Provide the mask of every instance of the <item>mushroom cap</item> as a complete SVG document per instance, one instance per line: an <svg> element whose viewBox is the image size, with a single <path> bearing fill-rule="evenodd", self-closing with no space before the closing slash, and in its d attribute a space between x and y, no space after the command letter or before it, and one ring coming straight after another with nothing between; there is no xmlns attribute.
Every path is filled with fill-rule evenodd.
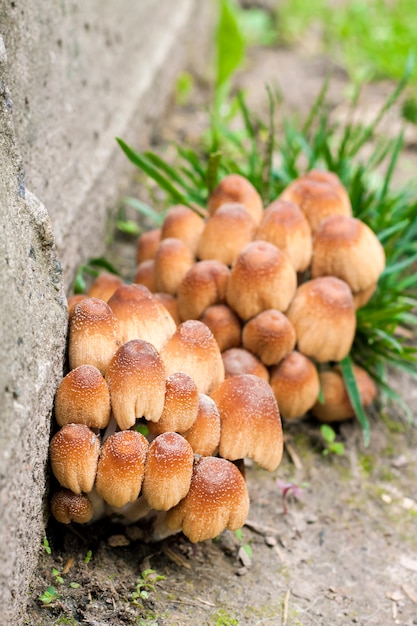
<svg viewBox="0 0 417 626"><path fill-rule="evenodd" d="M209 327L215 338L221 352L233 347L238 347L241 342L241 323L238 317L227 305L220 304L210 306L206 309L200 319L205 324Z"/></svg>
<svg viewBox="0 0 417 626"><path fill-rule="evenodd" d="M140 339L150 342L158 351L165 345L176 329L176 324L166 309L145 286L136 284L120 286L108 303L115 316L119 320L122 344L132 339Z"/></svg>
<svg viewBox="0 0 417 626"><path fill-rule="evenodd" d="M302 272L306 270L311 262L312 250L312 235L310 226L305 216L299 207L292 202L286 201L281 199L277 199L268 206L265 210L255 235L255 239L267 241L286 253L296 272Z"/></svg>
<svg viewBox="0 0 417 626"><path fill-rule="evenodd" d="M69 321L70 321L73 314L75 308L78 303L87 298L88 298L87 294L75 294L71 296L67 299L68 315Z"/></svg>
<svg viewBox="0 0 417 626"><path fill-rule="evenodd" d="M350 288L344 281L332 276L325 276L308 281L300 286L287 312L288 317L296 330L298 350L320 362L333 361L339 361L348 355L354 339L356 328L356 318L352 294Z"/></svg>
<svg viewBox="0 0 417 626"><path fill-rule="evenodd" d="M68 489L63 489L54 493L51 500L51 513L56 520L61 523L68 524L72 522L81 523L87 523L92 519L94 511L93 510L93 506L88 497L84 493L76 494Z"/></svg>
<svg viewBox="0 0 417 626"><path fill-rule="evenodd" d="M176 205L169 208L165 216L161 231L161 239L169 238L173 237L182 240L188 247L193 254L195 254L200 236L204 228L205 222L197 213L188 207L183 205Z"/></svg>
<svg viewBox="0 0 417 626"><path fill-rule="evenodd" d="M78 495L82 492L87 493L92 490L96 474L100 445L97 435L84 424L66 424L52 438L49 449L52 472L62 487L69 489Z"/></svg>
<svg viewBox="0 0 417 626"><path fill-rule="evenodd" d="M245 178L238 174L229 174L223 178L215 189L211 192L208 202L208 211L211 216L224 204L231 203L239 203L245 206L253 218L257 225L262 217L263 209L263 205L261 197L253 185Z"/></svg>
<svg viewBox="0 0 417 626"><path fill-rule="evenodd" d="M145 461L148 449L148 442L144 436L138 432L129 430L114 433L107 439L101 448L96 480L96 489L98 493L109 505L120 508L130 502L134 502L139 496L144 476Z"/></svg>
<svg viewBox="0 0 417 626"><path fill-rule="evenodd" d="M263 363L268 366L279 363L286 355L294 349L296 342L296 335L294 327L285 315L281 312L275 309L269 309L260 313L245 324L242 333L242 344L244 348L250 351L260 358Z"/></svg>
<svg viewBox="0 0 417 626"><path fill-rule="evenodd" d="M101 429L106 427L109 423L111 410L110 403L110 394L105 380L98 369L91 365L82 365L70 371L64 378L59 385L55 398L55 417L59 427L71 423L84 424L89 427Z"/></svg>
<svg viewBox="0 0 417 626"><path fill-rule="evenodd" d="M207 393L224 379L224 368L221 354L214 336L208 327L198 320L187 320L179 325L175 333L161 352L161 357L165 366L167 377L176 372L183 372L189 375L195 382L200 393Z"/></svg>
<svg viewBox="0 0 417 626"><path fill-rule="evenodd" d="M194 465L190 488L186 497L167 513L166 519L168 527L174 530L181 530L193 542L198 542L217 537L225 528L236 530L244 525L249 511L249 497L244 478L236 467L227 460L209 456L200 458Z"/></svg>
<svg viewBox="0 0 417 626"><path fill-rule="evenodd" d="M251 458L267 470L273 471L277 468L281 460L283 452L283 438L281 421L278 406L270 385L261 378L251 375L238 375L227 378L209 394L217 405L220 414L221 424L221 434L219 446L219 456L233 461L246 457Z"/></svg>
<svg viewBox="0 0 417 626"><path fill-rule="evenodd" d="M139 264L143 261L154 258L161 239L161 228L156 228L145 232L141 234L137 241L136 258L136 263Z"/></svg>
<svg viewBox="0 0 417 626"><path fill-rule="evenodd" d="M107 302L113 294L123 283L122 279L118 276L112 273L102 271L96 278L92 284L88 292L89 297L97 298Z"/></svg>
<svg viewBox="0 0 417 626"><path fill-rule="evenodd" d="M98 368L104 376L108 363L120 345L120 329L118 320L107 303L99 299L87 297L80 301L75 307L69 324L69 361L70 369L74 369L80 365L89 364Z"/></svg>
<svg viewBox="0 0 417 626"><path fill-rule="evenodd" d="M153 423L149 423L149 430L154 436L165 432L182 432L188 430L194 423L197 417L199 402L199 396L196 384L192 378L183 372L176 372L167 377L166 383L166 389L165 400L162 415L158 422Z"/></svg>
<svg viewBox="0 0 417 626"><path fill-rule="evenodd" d="M109 387L113 414L120 429L124 430L132 427L139 418L143 417L147 420L155 422L159 420L162 414L165 400L166 382L165 368L161 358L154 346L144 340L131 340L120 347L110 363L106 375L106 380Z"/></svg>
<svg viewBox="0 0 417 626"><path fill-rule="evenodd" d="M158 510L169 510L185 497L189 490L193 468L193 451L189 443L179 434L172 432L165 432L154 439L149 447L145 468L145 474L143 484L143 495L152 508Z"/></svg>
<svg viewBox="0 0 417 626"><path fill-rule="evenodd" d="M199 394L199 400L197 417L190 429L181 434L190 444L193 450L194 454L205 456L212 455L218 446L220 439L220 431L221 427L220 420L220 415L216 404L212 398L204 394Z"/></svg>
<svg viewBox="0 0 417 626"><path fill-rule="evenodd" d="M187 245L180 239L170 237L161 240L155 255L155 291L160 291L176 295L179 286L187 272L195 261L195 257Z"/></svg>
<svg viewBox="0 0 417 626"><path fill-rule="evenodd" d="M254 237L256 226L255 222L248 210L242 204L234 203L230 203L221 205L216 211L207 221L198 243L197 252L197 257L201 260L215 259L228 266L232 264L242 248L246 246Z"/></svg>
<svg viewBox="0 0 417 626"><path fill-rule="evenodd" d="M295 419L300 417L310 410L317 400L320 389L319 378L317 370L312 361L308 357L298 352L294 351L289 354L277 365L271 368L270 377L270 383L271 387L279 406L281 416L286 419Z"/></svg>
<svg viewBox="0 0 417 626"><path fill-rule="evenodd" d="M333 369L321 372L319 375L321 388L324 400L323 404L317 401L312 408L313 415L323 422L333 422L345 420L355 416L355 412L350 401L343 378L343 377L338 367ZM354 375L361 399L362 405L366 406L372 403L376 395L376 387L375 383L368 373L361 367L354 365L353 370Z"/></svg>
<svg viewBox="0 0 417 626"><path fill-rule="evenodd" d="M226 298L227 303L243 320L247 320L266 309L276 309L280 311L285 311L293 298L297 287L297 278L296 273L285 253L281 251L274 245L264 241L254 241L247 245L238 256L232 269L228 283Z"/></svg>
<svg viewBox="0 0 417 626"><path fill-rule="evenodd" d="M193 265L187 273L179 287L177 296L178 312L181 320L185 321L189 319L198 319L210 305L225 303L227 286L230 274L230 269L225 265L216 260L199 261Z"/></svg>
<svg viewBox="0 0 417 626"><path fill-rule="evenodd" d="M313 245L313 256L311 270L313 278L328 275L335 276L345 281L354 293L365 290L375 284L385 267L385 255L383 247L374 233L365 223L353 217L340 215L334 215L323 221L315 234Z"/></svg>
<svg viewBox="0 0 417 626"><path fill-rule="evenodd" d="M377 283L375 283L370 285L367 289L353 293L353 297L355 309L356 310L365 306L369 301L371 299L377 288Z"/></svg>
<svg viewBox="0 0 417 626"><path fill-rule="evenodd" d="M269 372L265 366L254 354L243 348L232 348L223 352L222 355L225 371L225 378L236 375L243 374L251 374L259 377L268 382L269 380Z"/></svg>
<svg viewBox="0 0 417 626"><path fill-rule="evenodd" d="M155 263L155 259L148 259L141 262L136 268L135 274L133 280L134 283L143 285L148 288L150 292L155 293L156 291L156 278Z"/></svg>
<svg viewBox="0 0 417 626"><path fill-rule="evenodd" d="M333 172L326 170L316 169L312 169L304 175L303 179L304 178L327 184L336 188L346 204L346 206L350 206L350 199L347 191L345 187L339 177Z"/></svg>
<svg viewBox="0 0 417 626"><path fill-rule="evenodd" d="M169 294L162 292L156 292L154 295L157 300L165 307L170 314L174 321L176 325L179 325L181 321L179 317L178 309L177 298L171 294Z"/></svg>

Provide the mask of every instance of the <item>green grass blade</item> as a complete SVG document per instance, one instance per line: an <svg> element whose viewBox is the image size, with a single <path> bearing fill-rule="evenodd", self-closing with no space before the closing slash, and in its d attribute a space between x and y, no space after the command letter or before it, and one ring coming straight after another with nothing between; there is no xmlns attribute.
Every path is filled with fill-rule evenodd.
<svg viewBox="0 0 417 626"><path fill-rule="evenodd" d="M164 214L157 212L145 203L135 198L131 197L123 197L123 202L137 211L142 215L148 218L157 226L161 226L163 222L164 218Z"/></svg>
<svg viewBox="0 0 417 626"><path fill-rule="evenodd" d="M368 419L363 407L358 387L354 376L352 360L350 356L346 356L339 364L341 369L347 392L353 408L363 430L364 444L367 447L370 441L370 427Z"/></svg>

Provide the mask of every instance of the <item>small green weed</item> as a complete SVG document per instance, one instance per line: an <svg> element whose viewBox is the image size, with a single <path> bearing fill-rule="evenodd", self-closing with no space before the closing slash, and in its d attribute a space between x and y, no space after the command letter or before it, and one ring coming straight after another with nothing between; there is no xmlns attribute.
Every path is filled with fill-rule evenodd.
<svg viewBox="0 0 417 626"><path fill-rule="evenodd" d="M241 546L246 552L250 559L253 555L253 550L251 546L251 545L244 541L243 529L239 529L235 531L235 535L239 541Z"/></svg>
<svg viewBox="0 0 417 626"><path fill-rule="evenodd" d="M44 548L46 553L49 555L51 555L52 551L48 541L47 537L44 537L43 542L42 544Z"/></svg>
<svg viewBox="0 0 417 626"><path fill-rule="evenodd" d="M55 568L52 569L52 574L54 577L57 583L62 584L64 584L64 580L57 569Z"/></svg>
<svg viewBox="0 0 417 626"><path fill-rule="evenodd" d="M48 586L45 592L40 596L39 595L39 599L42 603L44 606L50 605L59 599L60 595L59 594L53 586Z"/></svg>
<svg viewBox="0 0 417 626"><path fill-rule="evenodd" d="M345 450L344 444L336 441L336 434L333 428L327 424L321 424L320 431L325 443L325 447L322 452L323 456L327 456L331 454L342 456Z"/></svg>
<svg viewBox="0 0 417 626"><path fill-rule="evenodd" d="M97 277L103 269L111 273L118 275L119 273L110 262L103 258L94 258L89 260L87 264L82 265L78 267L75 279L73 285L73 290L74 294L82 294L86 292L87 286L86 275Z"/></svg>
<svg viewBox="0 0 417 626"><path fill-rule="evenodd" d="M239 626L239 620L234 617L230 616L229 612L224 609L220 609L212 614L213 626Z"/></svg>
<svg viewBox="0 0 417 626"><path fill-rule="evenodd" d="M141 607L143 606L140 600L146 600L149 598L149 594L155 592L156 588L155 585L158 581L165 580L165 576L157 574L155 570L151 569L147 569L142 572L141 577L137 581L135 591L131 595L131 604Z"/></svg>
<svg viewBox="0 0 417 626"><path fill-rule="evenodd" d="M90 550L89 549L84 559L84 561L87 565L89 563L92 557L92 551Z"/></svg>

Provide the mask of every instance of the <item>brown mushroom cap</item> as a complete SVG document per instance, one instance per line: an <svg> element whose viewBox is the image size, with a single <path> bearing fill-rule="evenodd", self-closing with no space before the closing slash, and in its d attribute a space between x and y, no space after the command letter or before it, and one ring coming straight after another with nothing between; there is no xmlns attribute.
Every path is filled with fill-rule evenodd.
<svg viewBox="0 0 417 626"><path fill-rule="evenodd" d="M296 342L296 336L294 327L285 315L275 309L269 309L262 312L247 322L243 329L242 336L242 341L243 347L258 356L265 365L270 366L278 363L290 352L294 349Z"/></svg>
<svg viewBox="0 0 417 626"><path fill-rule="evenodd" d="M312 235L310 226L305 216L299 207L295 203L279 199L271 203L265 210L255 235L255 239L263 240L271 243L286 253L294 268L298 272L302 272L306 270L311 262L312 250Z"/></svg>
<svg viewBox="0 0 417 626"><path fill-rule="evenodd" d="M215 259L228 266L232 264L239 253L254 237L256 226L255 222L248 210L243 205L235 203L223 204L207 221L199 241L197 249L197 257L202 260Z"/></svg>
<svg viewBox="0 0 417 626"><path fill-rule="evenodd" d="M83 298L75 307L69 324L69 359L70 369L74 369L80 365L89 364L95 366L104 375L109 362L120 345L120 332L119 323L108 304L97 298Z"/></svg>
<svg viewBox="0 0 417 626"><path fill-rule="evenodd" d="M195 463L189 491L185 498L177 505L167 513L166 519L168 527L174 530L181 530L193 542L198 542L217 537L225 528L236 530L244 525L249 509L249 497L244 478L236 467L227 460L214 457L202 457Z"/></svg>
<svg viewBox="0 0 417 626"><path fill-rule="evenodd" d="M133 280L134 283L143 285L149 289L149 291L153 293L156 292L156 278L155 263L155 259L148 259L141 262L136 268L135 274Z"/></svg>
<svg viewBox="0 0 417 626"><path fill-rule="evenodd" d="M89 297L97 298L107 302L113 294L123 283L122 279L118 276L109 272L101 272L96 278L92 284L88 292Z"/></svg>
<svg viewBox="0 0 417 626"><path fill-rule="evenodd" d="M151 507L157 510L168 510L177 504L189 491L193 467L193 451L189 443L179 434L172 432L167 432L160 435L150 444L145 467L145 474L143 484L143 495Z"/></svg>
<svg viewBox="0 0 417 626"><path fill-rule="evenodd" d="M271 472L277 468L281 460L283 452L283 438L281 421L278 406L270 386L267 382L256 376L250 375L236 375L228 378L211 392L211 397L216 403L220 414L221 422L221 434L219 446L219 455L232 461L247 457L251 458Z"/></svg>
<svg viewBox="0 0 417 626"><path fill-rule="evenodd" d="M149 430L154 435L160 434L166 432L177 432L181 433L189 429L194 423L197 417L199 402L199 396L196 384L192 378L183 372L177 372L170 375L166 381L166 389L165 400L162 415L158 422L153 423L149 423Z"/></svg>
<svg viewBox="0 0 417 626"><path fill-rule="evenodd" d="M353 294L354 305L356 310L366 305L372 297L375 292L377 288L377 283L375 283L370 285L367 289L359 291Z"/></svg>
<svg viewBox="0 0 417 626"><path fill-rule="evenodd" d="M181 321L179 317L177 299L175 296L162 292L156 292L154 295L157 300L165 307L170 314L174 321L176 325L179 325Z"/></svg>
<svg viewBox="0 0 417 626"><path fill-rule="evenodd" d="M350 199L347 191L345 187L339 177L333 172L325 170L316 169L312 169L304 175L303 179L304 178L327 184L336 188L346 204L346 206L350 206Z"/></svg>
<svg viewBox="0 0 417 626"><path fill-rule="evenodd" d="M158 351L165 345L176 329L176 324L166 309L144 285L132 284L123 286L117 290L108 303L114 314L119 321L122 344L132 339L140 339L150 342Z"/></svg>
<svg viewBox="0 0 417 626"><path fill-rule="evenodd" d="M328 218L322 222L315 235L313 245L313 257L311 270L313 278L328 275L335 276L345 281L350 287L353 292L359 292L369 288L376 283L385 266L385 255L383 247L374 233L365 223L353 217L340 215L336 215Z"/></svg>
<svg viewBox="0 0 417 626"><path fill-rule="evenodd" d="M224 204L231 203L240 203L246 207L257 225L262 217L263 209L263 205L261 197L252 184L245 178L238 174L229 174L222 179L219 184L210 195L208 202L208 210L211 216Z"/></svg>
<svg viewBox="0 0 417 626"><path fill-rule="evenodd" d="M97 470L96 487L98 493L109 505L120 508L130 502L134 502L139 496L144 476L145 461L149 443L143 435L135 431L128 430L115 433L109 437L102 446Z"/></svg>
<svg viewBox="0 0 417 626"><path fill-rule="evenodd" d="M69 297L67 303L68 309L68 313L69 321L70 321L73 314L75 308L78 303L87 298L88 298L87 294L76 294Z"/></svg>
<svg viewBox="0 0 417 626"><path fill-rule="evenodd" d="M164 363L167 377L176 372L183 372L189 375L195 382L200 393L207 393L224 379L224 368L221 354L214 336L206 325L197 320L188 320L179 325L175 333L161 352L161 357Z"/></svg>
<svg viewBox="0 0 417 626"><path fill-rule="evenodd" d="M276 309L280 311L285 311L293 298L297 287L297 280L296 273L285 253L281 251L274 245L264 241L254 241L244 248L237 258L230 275L228 283L226 299L228 304L243 320L247 320L266 309Z"/></svg>
<svg viewBox="0 0 417 626"><path fill-rule="evenodd" d="M116 353L109 365L106 375L106 380L109 387L113 414L120 429L124 430L132 427L141 416L150 421L158 421L162 414L165 399L166 383L164 366L160 356L153 345L145 341L139 340L131 340L123 345Z"/></svg>
<svg viewBox="0 0 417 626"><path fill-rule="evenodd" d="M203 456L207 456L212 455L218 446L220 439L220 415L216 404L212 398L204 394L199 394L199 400L197 418L189 430L181 433L184 438L190 443L194 453Z"/></svg>
<svg viewBox="0 0 417 626"><path fill-rule="evenodd" d="M156 228L149 231L144 232L137 240L136 263L139 264L143 261L154 258L155 254L160 242L161 238L161 228Z"/></svg>
<svg viewBox="0 0 417 626"><path fill-rule="evenodd" d="M232 348L223 352L222 355L225 371L225 378L236 375L243 374L250 374L258 376L268 382L269 378L269 373L267 369L259 359L249 351L242 348Z"/></svg>
<svg viewBox="0 0 417 626"><path fill-rule="evenodd" d="M50 444L50 461L53 474L61 485L77 494L83 492L87 493L92 490L95 478L100 446L99 440L93 431L83 424L66 424L53 437Z"/></svg>
<svg viewBox="0 0 417 626"><path fill-rule="evenodd" d="M183 205L174 205L167 212L161 230L161 239L171 238L172 237L182 240L188 247L193 254L195 254L200 236L204 228L205 222L195 211Z"/></svg>
<svg viewBox="0 0 417 626"><path fill-rule="evenodd" d="M160 291L176 295L179 286L187 272L195 261L194 255L189 248L181 239L177 239L170 237L161 240L155 255L155 291Z"/></svg>
<svg viewBox="0 0 417 626"><path fill-rule="evenodd" d="M227 305L218 304L210 306L206 309L200 319L205 324L209 327L215 338L221 352L234 347L238 347L241 342L241 323L238 317Z"/></svg>
<svg viewBox="0 0 417 626"><path fill-rule="evenodd" d="M59 427L71 423L84 424L89 427L101 429L107 426L110 419L110 394L105 380L97 368L90 365L81 365L68 373L63 379L60 384L55 397L55 417Z"/></svg>
<svg viewBox="0 0 417 626"><path fill-rule="evenodd" d="M178 311L181 320L185 321L189 319L198 319L210 305L225 303L227 285L230 274L230 269L225 265L216 260L208 260L195 263L187 273L178 289L177 299Z"/></svg>
<svg viewBox="0 0 417 626"><path fill-rule="evenodd" d="M93 518L93 506L88 497L84 493L76 494L67 489L63 489L53 494L51 501L51 513L58 522L68 524L72 522L81 523L87 523Z"/></svg>
<svg viewBox="0 0 417 626"><path fill-rule="evenodd" d="M295 351L288 355L277 365L271 368L270 377L270 383L271 387L279 406L281 416L286 419L294 419L302 416L309 411L317 400L320 389L318 372L312 361L302 354Z"/></svg>
<svg viewBox="0 0 417 626"><path fill-rule="evenodd" d="M327 276L314 279L303 284L298 288L295 296L287 312L287 316L292 323L296 331L298 346L298 350L320 362L333 361L339 361L348 355L354 339L356 328L356 317L351 290L345 282L332 276Z"/></svg>

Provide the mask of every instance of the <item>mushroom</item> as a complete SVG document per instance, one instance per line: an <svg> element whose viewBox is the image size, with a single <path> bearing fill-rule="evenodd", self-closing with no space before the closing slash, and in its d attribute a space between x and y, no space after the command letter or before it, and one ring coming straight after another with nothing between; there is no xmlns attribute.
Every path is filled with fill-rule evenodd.
<svg viewBox="0 0 417 626"><path fill-rule="evenodd" d="M212 455L218 446L220 439L220 415L216 404L212 398L204 394L199 394L199 400L197 418L189 430L181 433L184 438L189 442L193 450L194 454L205 456Z"/></svg>
<svg viewBox="0 0 417 626"><path fill-rule="evenodd" d="M59 385L55 398L55 417L59 427L71 423L84 424L88 427L102 429L108 425L111 411L109 391L105 380L98 369L91 365L82 365L70 371L64 378Z"/></svg>
<svg viewBox="0 0 417 626"><path fill-rule="evenodd" d="M205 222L195 211L183 205L176 205L169 208L165 216L161 231L161 239L171 238L172 237L182 240L187 246L193 254L196 254L197 247L200 236L204 228Z"/></svg>
<svg viewBox="0 0 417 626"><path fill-rule="evenodd" d="M185 497L189 490L193 468L193 451L189 443L179 434L172 432L167 432L160 435L150 444L145 467L145 474L143 484L143 495L152 508L158 510L169 510Z"/></svg>
<svg viewBox="0 0 417 626"><path fill-rule="evenodd" d="M167 310L144 285L131 284L120 287L111 298L108 303L114 314L119 321L122 344L132 339L140 339L150 342L158 351L164 346L175 331L176 325Z"/></svg>
<svg viewBox="0 0 417 626"><path fill-rule="evenodd" d="M68 315L69 321L70 321L74 311L76 305L80 302L89 297L85 294L74 294L68 298L67 304L68 310Z"/></svg>
<svg viewBox="0 0 417 626"><path fill-rule="evenodd" d="M61 486L66 488L77 494L83 492L87 493L92 490L96 474L100 445L97 435L84 424L66 424L53 437L50 443L50 460L52 471Z"/></svg>
<svg viewBox="0 0 417 626"><path fill-rule="evenodd" d="M88 292L88 296L100 299L107 302L113 294L123 283L122 279L118 276L109 272L101 272L96 278L92 284Z"/></svg>
<svg viewBox="0 0 417 626"><path fill-rule="evenodd" d="M195 464L192 476L190 488L186 497L167 513L166 522L169 528L183 532L191 542L198 542L217 537L224 529L237 530L245 524L249 509L249 497L245 481L238 469L227 460L214 457L201 457Z"/></svg>
<svg viewBox="0 0 417 626"><path fill-rule="evenodd" d="M206 309L200 319L205 324L209 327L215 338L221 352L234 347L238 347L241 342L241 323L238 317L227 305L220 304L210 306Z"/></svg>
<svg viewBox="0 0 417 626"><path fill-rule="evenodd" d="M270 377L270 384L278 404L281 416L288 420L294 419L303 416L306 412L310 410L317 400L320 390L319 377L316 367L310 359L299 352L294 351L289 354L277 365L271 368Z"/></svg>
<svg viewBox="0 0 417 626"><path fill-rule="evenodd" d="M149 423L149 430L154 436L165 432L180 432L187 431L194 423L197 417L199 402L199 396L196 384L192 378L183 372L175 372L168 377L166 381L166 389L165 400L162 414L158 422L153 423Z"/></svg>
<svg viewBox="0 0 417 626"><path fill-rule="evenodd" d="M179 286L187 272L193 264L195 260L194 255L186 244L180 239L170 237L161 240L155 255L155 291L160 291L176 295Z"/></svg>
<svg viewBox="0 0 417 626"><path fill-rule="evenodd" d="M137 242L136 259L136 263L139 264L143 261L154 258L161 239L161 228L156 228L145 232L138 238Z"/></svg>
<svg viewBox="0 0 417 626"><path fill-rule="evenodd" d="M374 233L364 222L350 216L334 215L323 221L315 234L313 245L313 256L311 272L313 278L328 275L335 276L345 281L350 287L353 293L361 292L375 285L385 266L385 255L383 247Z"/></svg>
<svg viewBox="0 0 417 626"><path fill-rule="evenodd" d="M238 174L229 174L223 178L215 189L211 193L208 202L208 211L211 216L224 204L233 203L239 203L245 206L253 218L257 225L262 217L263 209L263 205L261 197L253 185L245 178Z"/></svg>
<svg viewBox="0 0 417 626"><path fill-rule="evenodd" d="M267 382L256 376L247 374L234 376L227 378L210 393L211 397L216 403L220 414L221 424L221 433L219 447L219 456L233 461L247 457L251 458L267 470L274 471L278 466L281 460L283 452L283 438L281 421L278 406L270 386Z"/></svg>
<svg viewBox="0 0 417 626"><path fill-rule="evenodd" d="M201 260L215 259L228 266L232 264L242 248L246 246L253 239L256 227L256 223L247 209L243 205L235 203L223 204L207 221L198 243L197 252L197 257Z"/></svg>
<svg viewBox="0 0 417 626"><path fill-rule="evenodd" d="M279 363L286 355L294 349L296 342L296 336L294 327L285 315L281 312L275 309L269 309L260 313L246 323L243 329L242 336L242 344L244 348L250 351L260 358L263 363L268 366Z"/></svg>
<svg viewBox="0 0 417 626"><path fill-rule="evenodd" d="M89 364L98 368L104 376L108 363L120 345L120 330L119 323L108 304L97 298L83 298L75 307L69 324L69 361L70 369L74 369L80 365Z"/></svg>
<svg viewBox="0 0 417 626"><path fill-rule="evenodd" d="M101 448L96 480L96 489L99 495L111 506L121 508L130 502L134 502L138 497L143 483L145 462L148 446L146 438L139 432L128 430L114 433L105 442Z"/></svg>
<svg viewBox="0 0 417 626"><path fill-rule="evenodd" d="M85 493L76 494L68 489L63 489L53 494L51 501L51 513L57 521L64 524L68 524L72 522L81 523L88 523L92 518L94 513L92 504Z"/></svg>
<svg viewBox="0 0 417 626"><path fill-rule="evenodd" d="M176 325L179 325L181 321L179 317L177 299L175 296L162 292L156 292L154 295L157 300L165 307L172 317Z"/></svg>
<svg viewBox="0 0 417 626"><path fill-rule="evenodd" d="M267 241L286 253L296 272L304 272L308 267L311 261L312 251L312 235L310 226L305 216L297 204L288 201L277 199L268 206L265 210L255 235L255 239Z"/></svg>
<svg viewBox="0 0 417 626"><path fill-rule="evenodd" d="M264 241L254 241L246 246L241 252L232 268L227 288L226 302L243 320L247 320L266 309L276 309L280 311L285 311L293 298L297 287L297 280L296 273L285 253L281 251L274 245Z"/></svg>
<svg viewBox="0 0 417 626"><path fill-rule="evenodd" d="M210 305L225 303L227 285L230 274L230 269L225 265L216 260L208 260L195 263L187 273L179 287L177 296L178 312L181 320L185 321L189 319L198 319Z"/></svg>
<svg viewBox="0 0 417 626"><path fill-rule="evenodd" d="M319 362L334 361L339 361L348 355L354 339L356 327L356 317L352 294L348 284L336 277L326 276L307 281L298 288L295 296L287 312L287 316L295 328L298 346L298 350L304 354L311 357Z"/></svg>
<svg viewBox="0 0 417 626"><path fill-rule="evenodd" d="M135 274L133 280L134 283L143 285L149 289L149 291L153 293L156 292L156 278L155 263L155 259L148 259L141 262L136 268Z"/></svg>
<svg viewBox="0 0 417 626"><path fill-rule="evenodd" d="M250 374L258 376L268 382L269 378L269 373L267 369L257 357L247 350L243 348L232 348L223 352L222 355L225 371L225 378L236 375L243 374Z"/></svg>
<svg viewBox="0 0 417 626"><path fill-rule="evenodd" d="M200 393L207 393L224 379L224 368L221 354L213 334L207 326L198 320L187 320L179 325L175 333L161 352L161 357L164 364L167 376L177 372L183 372L189 375L195 382Z"/></svg>
<svg viewBox="0 0 417 626"><path fill-rule="evenodd" d="M350 199L347 191L345 187L338 176L333 172L327 170L313 169L305 174L303 178L310 180L327 184L336 188L338 192L341 196L346 204L346 206L350 206Z"/></svg>
<svg viewBox="0 0 417 626"><path fill-rule="evenodd" d="M120 347L110 363L106 375L106 380L109 387L113 414L120 429L124 430L132 427L139 418L143 417L147 420L155 422L159 420L163 411L166 387L165 372L164 366L161 358L154 346L144 340L131 340Z"/></svg>

